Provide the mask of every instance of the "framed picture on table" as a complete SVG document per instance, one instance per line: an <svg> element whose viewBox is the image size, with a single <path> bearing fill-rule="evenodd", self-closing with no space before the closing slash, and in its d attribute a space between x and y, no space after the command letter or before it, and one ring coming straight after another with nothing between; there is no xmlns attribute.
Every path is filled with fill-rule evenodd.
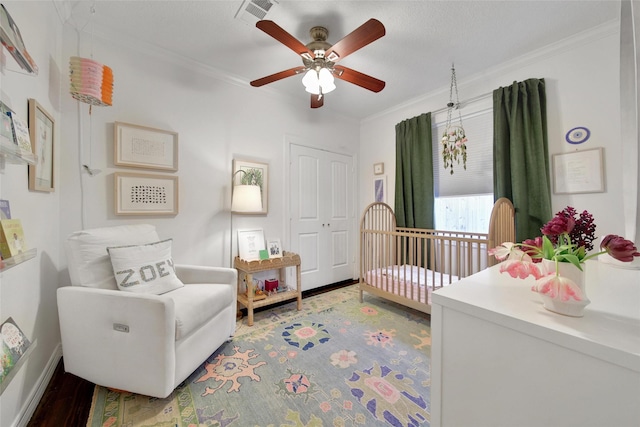
<svg viewBox="0 0 640 427"><path fill-rule="evenodd" d="M260 260L260 251L264 251L266 249L265 244L264 234L262 229L252 229L250 230L238 230L238 249L240 258L247 261Z"/></svg>
<svg viewBox="0 0 640 427"><path fill-rule="evenodd" d="M272 239L267 242L267 249L269 253L269 258L280 258L283 256L280 241L279 239Z"/></svg>

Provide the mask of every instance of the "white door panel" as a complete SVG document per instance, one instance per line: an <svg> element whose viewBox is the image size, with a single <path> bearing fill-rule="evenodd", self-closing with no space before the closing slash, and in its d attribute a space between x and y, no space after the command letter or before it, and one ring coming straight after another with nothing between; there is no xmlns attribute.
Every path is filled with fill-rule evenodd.
<svg viewBox="0 0 640 427"><path fill-rule="evenodd" d="M349 156L317 149L290 144L291 174L290 202L291 210L291 227L290 231L292 251L299 253L301 257L302 289L306 290L352 278L353 272L354 249L351 241L353 222L352 206L353 202L353 159Z"/></svg>

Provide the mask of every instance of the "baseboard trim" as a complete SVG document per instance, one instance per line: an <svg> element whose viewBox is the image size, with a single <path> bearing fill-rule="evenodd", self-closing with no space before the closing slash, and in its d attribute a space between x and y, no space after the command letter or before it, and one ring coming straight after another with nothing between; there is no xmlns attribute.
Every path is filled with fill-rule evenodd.
<svg viewBox="0 0 640 427"><path fill-rule="evenodd" d="M41 399L43 396L49 383L55 372L57 366L62 356L62 347L60 342L53 352L49 360L45 369L39 378L36 386L32 391L22 409L16 418L16 421L13 425L13 427L26 427L29 421L35 412Z"/></svg>

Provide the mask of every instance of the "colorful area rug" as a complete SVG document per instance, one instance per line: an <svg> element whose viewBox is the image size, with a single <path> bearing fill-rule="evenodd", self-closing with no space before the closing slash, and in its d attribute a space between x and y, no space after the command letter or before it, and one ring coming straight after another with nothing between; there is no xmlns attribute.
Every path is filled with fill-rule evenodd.
<svg viewBox="0 0 640 427"><path fill-rule="evenodd" d="M245 319L239 320L236 337L217 351L165 400L128 393L120 393L96 386L88 426L184 427L217 426L224 427L287 426L428 426L430 418L430 330L428 317L421 313L365 294L365 302L359 303L357 285L303 299L303 311L295 311L295 302L256 313L253 327L248 327Z"/></svg>

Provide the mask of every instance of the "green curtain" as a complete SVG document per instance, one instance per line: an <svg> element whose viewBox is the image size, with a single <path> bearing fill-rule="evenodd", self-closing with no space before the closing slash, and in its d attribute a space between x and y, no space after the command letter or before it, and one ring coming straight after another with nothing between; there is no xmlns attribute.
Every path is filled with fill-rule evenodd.
<svg viewBox="0 0 640 427"><path fill-rule="evenodd" d="M551 201L546 109L545 79L529 79L522 82L514 82L510 87L500 87L493 92L494 130L494 196L496 200L501 197L506 197L512 201L516 210L516 240L520 241L541 235L540 228L552 217Z"/></svg>
<svg viewBox="0 0 640 427"><path fill-rule="evenodd" d="M396 168L395 191L395 206L396 222L399 227L420 228L434 229L434 189L431 118L431 113L426 113L415 118L404 120L396 125Z"/></svg>

